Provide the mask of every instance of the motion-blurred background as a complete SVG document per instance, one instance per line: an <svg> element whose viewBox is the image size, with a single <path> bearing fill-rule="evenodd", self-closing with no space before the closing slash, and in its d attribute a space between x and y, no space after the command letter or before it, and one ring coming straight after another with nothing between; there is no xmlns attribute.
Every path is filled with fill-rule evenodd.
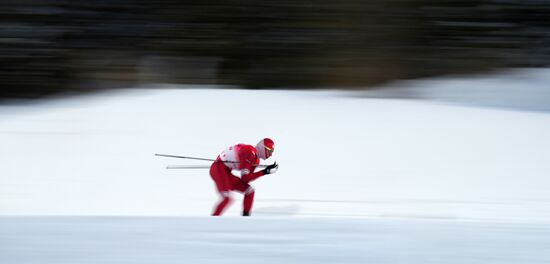
<svg viewBox="0 0 550 264"><path fill-rule="evenodd" d="M277 0L177 1L109 0L81 1L57 0L2 0L0 7L0 98L33 98L61 92L82 92L106 88L127 87L158 83L223 84L257 89L272 88L367 87L391 80L435 76L446 74L480 73L507 67L535 67L548 66L550 59L550 2L538 0L395 0L376 1L358 0L325 1L307 0Z"/></svg>
<svg viewBox="0 0 550 264"><path fill-rule="evenodd" d="M220 1L160 0L0 0L0 263L20 264L105 263L239 263L341 263L550 264L550 162L550 0L230 0ZM154 153L210 158L234 143L254 144L266 136L276 141L274 157L263 164L281 163L280 170L253 183L256 189L252 219L241 217L241 195L221 218L208 217L219 197L207 169L210 162L156 157ZM206 169L165 169L169 166L201 166Z"/></svg>

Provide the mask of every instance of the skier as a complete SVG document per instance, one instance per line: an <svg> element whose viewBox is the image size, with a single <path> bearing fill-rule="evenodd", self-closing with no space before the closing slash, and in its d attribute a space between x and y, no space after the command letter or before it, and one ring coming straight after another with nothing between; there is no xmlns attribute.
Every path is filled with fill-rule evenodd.
<svg viewBox="0 0 550 264"><path fill-rule="evenodd" d="M233 145L223 151L216 159L210 167L210 175L216 185L217 190L221 197L221 201L216 206L212 215L215 216L220 216L228 205L233 200L229 191L237 191L244 194L242 216L249 216L252 208L254 196L254 188L248 183L264 175L275 173L278 168L278 164L274 163L261 170L254 172L259 162L259 158L264 160L272 156L274 149L274 142L269 138L263 138L254 148L252 145L242 144ZM240 178L231 173L239 174Z"/></svg>

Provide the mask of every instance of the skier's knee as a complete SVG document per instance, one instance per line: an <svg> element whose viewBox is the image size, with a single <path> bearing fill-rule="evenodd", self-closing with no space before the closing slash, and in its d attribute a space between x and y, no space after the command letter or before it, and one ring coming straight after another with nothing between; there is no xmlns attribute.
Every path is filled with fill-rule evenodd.
<svg viewBox="0 0 550 264"><path fill-rule="evenodd" d="M233 198L231 197L231 193L228 191L223 191L219 193L221 194L219 195L223 198L222 199L230 198L229 199Z"/></svg>
<svg viewBox="0 0 550 264"><path fill-rule="evenodd" d="M255 192L255 188L254 190L253 186L248 186L248 187L244 192L245 195L247 195L251 194Z"/></svg>

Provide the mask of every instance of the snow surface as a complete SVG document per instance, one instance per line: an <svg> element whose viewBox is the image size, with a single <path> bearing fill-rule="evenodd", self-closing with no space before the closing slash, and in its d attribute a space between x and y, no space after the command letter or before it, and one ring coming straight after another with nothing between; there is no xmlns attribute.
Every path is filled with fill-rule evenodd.
<svg viewBox="0 0 550 264"><path fill-rule="evenodd" d="M398 81L359 93L363 96L382 98L410 98L474 106L513 109L517 110L550 112L550 68L525 68L523 69L511 69L499 72L498 74L470 76L448 76L408 81Z"/></svg>
<svg viewBox="0 0 550 264"><path fill-rule="evenodd" d="M548 189L550 182L550 112L523 109L476 107L419 100L357 97L357 92L215 89L220 87L191 86L181 90L165 86L161 89L120 90L39 102L0 105L0 216L0 263L248 263L260 261L266 263L550 263L550 193ZM276 141L276 153L267 163L278 161L279 171L255 181L256 199L252 219L239 217L241 194L235 194L236 201L221 219L208 217L218 198L207 170L166 170L166 165L208 165L207 162L155 157L155 153L213 158L228 145L236 143L254 144L266 135ZM456 80L438 80L439 87L456 91ZM543 90L544 82L523 82L527 88ZM424 89L424 81L407 83L412 89ZM493 76L487 79L486 87L492 86ZM484 87L482 78L475 84Z"/></svg>
<svg viewBox="0 0 550 264"><path fill-rule="evenodd" d="M477 222L389 219L382 220L351 218L246 218L226 217L222 218L202 217L171 218L69 217L2 217L0 221L0 263L38 263L42 264L105 263L165 264L178 263L274 263L385 263L398 264L421 263L471 264L504 263L514 264L521 263L549 263L548 249L550 233L548 225L530 225L482 223Z"/></svg>

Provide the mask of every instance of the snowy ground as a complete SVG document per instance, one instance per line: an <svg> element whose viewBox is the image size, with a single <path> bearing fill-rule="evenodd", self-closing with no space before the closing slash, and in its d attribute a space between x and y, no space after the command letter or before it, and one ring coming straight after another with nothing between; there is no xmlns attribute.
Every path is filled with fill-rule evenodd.
<svg viewBox="0 0 550 264"><path fill-rule="evenodd" d="M101 263L133 263L140 264L161 263L165 264L178 263L267 263L389 263L393 264L426 263L464 264L507 263L550 263L548 252L550 229L548 225L533 225L431 220L338 218L270 218L260 217L248 219L231 217L221 218L202 217L170 218L57 217L24 218L0 217L1 263L37 263L46 264Z"/></svg>
<svg viewBox="0 0 550 264"><path fill-rule="evenodd" d="M513 69L502 71L497 74L487 74L475 76L448 76L409 81L396 81L365 92L359 93L363 96L382 98L393 98L416 99L444 102L454 104L528 111L550 112L550 91L548 84L550 80L550 68L527 68L525 69Z"/></svg>
<svg viewBox="0 0 550 264"><path fill-rule="evenodd" d="M499 101L509 107L490 108L493 104L470 106L462 104L443 104L438 101L399 99L381 99L341 91L257 91L192 87L195 89L120 90L85 96L39 102L0 105L0 223L0 263L204 263L281 262L304 263L550 263L550 231L550 161L550 114L541 107L530 109L515 107L513 95ZM238 218L240 194L223 219L208 218L217 196L206 170L165 170L166 165L208 165L203 162L155 157L154 152L213 158L227 145L240 142L253 144L266 135L276 140L276 151L273 158L282 166L277 174L264 177L254 183L257 192L253 219ZM524 91L544 91L544 81L516 81ZM457 80L436 80L441 89L457 93ZM497 75L474 82L481 88L493 87ZM413 89L426 92L426 81L406 83ZM534 104L546 105L543 95Z"/></svg>

